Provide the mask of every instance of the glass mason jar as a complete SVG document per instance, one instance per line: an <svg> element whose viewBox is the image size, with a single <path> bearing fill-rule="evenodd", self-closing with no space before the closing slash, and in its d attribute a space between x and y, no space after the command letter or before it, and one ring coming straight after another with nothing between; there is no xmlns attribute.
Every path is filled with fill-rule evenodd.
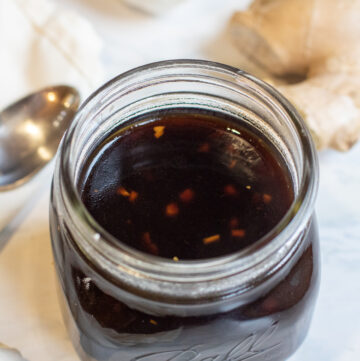
<svg viewBox="0 0 360 361"><path fill-rule="evenodd" d="M64 317L70 336L82 360L161 361L196 361L285 360L299 347L308 330L319 286L319 265L318 234L313 212L318 183L318 168L316 155L311 137L298 113L275 89L252 76L232 67L204 61L176 60L147 65L122 74L103 86L84 103L63 141L58 157L53 181L50 214L51 235ZM295 198L288 212L272 230L252 245L230 255L210 259L178 262L146 254L127 246L114 238L96 222L85 208L80 196L79 177L87 158L102 139L120 127L126 127L134 117L151 111L180 107L210 110L230 115L258 130L274 145L284 160L292 180ZM157 326L152 333L143 325L149 322Z"/></svg>

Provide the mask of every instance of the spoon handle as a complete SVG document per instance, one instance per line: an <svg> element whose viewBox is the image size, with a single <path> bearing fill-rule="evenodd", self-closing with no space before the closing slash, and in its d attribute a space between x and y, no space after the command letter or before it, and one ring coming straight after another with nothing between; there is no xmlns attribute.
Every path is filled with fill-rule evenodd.
<svg viewBox="0 0 360 361"><path fill-rule="evenodd" d="M44 192L44 188L40 188L30 199L28 199L22 207L10 220L0 231L0 254L4 248L26 218L31 211L35 206L38 200Z"/></svg>
<svg viewBox="0 0 360 361"><path fill-rule="evenodd" d="M10 220L8 224L5 225L0 231L0 253L1 253L3 249L4 249L8 242L19 227L23 221L30 212L30 209L31 211L33 205L34 199L31 200L33 201L28 201L22 209Z"/></svg>
<svg viewBox="0 0 360 361"><path fill-rule="evenodd" d="M29 213L33 208L43 192L49 190L50 181L53 169L54 163L53 161L47 165L27 183L13 190L0 192L0 253L9 240Z"/></svg>

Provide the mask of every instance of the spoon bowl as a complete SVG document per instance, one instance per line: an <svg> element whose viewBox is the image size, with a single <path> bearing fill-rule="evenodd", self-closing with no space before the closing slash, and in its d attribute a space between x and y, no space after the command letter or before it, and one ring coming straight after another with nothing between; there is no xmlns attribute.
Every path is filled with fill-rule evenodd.
<svg viewBox="0 0 360 361"><path fill-rule="evenodd" d="M78 93L74 88L67 86L55 86L46 88L23 98L0 112L0 192L13 189L23 184L29 180L38 172L54 157L61 139L65 131L74 117L78 107L80 98Z"/></svg>

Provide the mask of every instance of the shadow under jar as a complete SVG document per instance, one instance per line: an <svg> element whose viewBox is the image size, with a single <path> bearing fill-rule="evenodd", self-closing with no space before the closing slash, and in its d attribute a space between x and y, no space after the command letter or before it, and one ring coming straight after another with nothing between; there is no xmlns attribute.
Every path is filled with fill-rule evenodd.
<svg viewBox="0 0 360 361"><path fill-rule="evenodd" d="M299 347L308 330L318 289L319 279L318 235L313 211L318 181L318 168L314 146L301 118L287 101L270 86L235 68L215 63L190 60L178 60L151 64L123 74L103 86L84 103L62 143L53 180L50 214L50 227L63 314L71 339L82 360L161 361L198 361L285 360Z"/></svg>

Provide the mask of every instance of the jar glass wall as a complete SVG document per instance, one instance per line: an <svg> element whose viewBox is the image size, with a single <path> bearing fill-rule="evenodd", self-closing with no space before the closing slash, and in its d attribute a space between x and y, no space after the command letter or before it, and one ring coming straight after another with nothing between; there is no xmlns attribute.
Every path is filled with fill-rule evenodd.
<svg viewBox="0 0 360 361"><path fill-rule="evenodd" d="M62 144L54 176L50 213L51 236L65 320L74 344L83 360L142 360L146 361L195 360L282 360L287 358L299 347L308 329L318 288L319 272L318 235L313 213L318 181L318 169L315 152L310 136L298 114L284 98L271 87L238 69L210 62L181 60L156 63L135 69L116 78L97 91L84 103ZM262 134L275 148L284 161L291 177L295 198L288 212L274 228L254 244L230 255L202 260L177 262L145 254L126 245L113 237L94 220L81 201L79 179L88 158L98 144L116 129L127 128L137 118L155 110L171 110L179 107L212 111L231 117Z"/></svg>

